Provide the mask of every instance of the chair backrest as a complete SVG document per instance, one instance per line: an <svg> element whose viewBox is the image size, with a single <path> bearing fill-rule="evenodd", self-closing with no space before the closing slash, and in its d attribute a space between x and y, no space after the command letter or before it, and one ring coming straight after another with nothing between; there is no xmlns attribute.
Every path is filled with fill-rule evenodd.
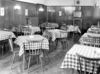
<svg viewBox="0 0 100 74"><path fill-rule="evenodd" d="M78 57L78 62L79 60L78 64L79 62L80 74L84 73L82 74L86 74L88 71L89 74L93 73L91 74L98 74L99 63L98 63L100 60L100 58L92 58L86 57L77 53L76 54Z"/></svg>
<svg viewBox="0 0 100 74"><path fill-rule="evenodd" d="M96 47L100 47L100 38L98 37L94 37L90 38L92 37L86 38L88 37L82 39L84 40L81 42L80 41L81 44L91 46Z"/></svg>
<svg viewBox="0 0 100 74"><path fill-rule="evenodd" d="M68 34L68 32L66 31L60 31L60 38L67 38Z"/></svg>
<svg viewBox="0 0 100 74"><path fill-rule="evenodd" d="M49 40L50 40L51 36L52 36L51 33L46 30L43 34L43 36Z"/></svg>
<svg viewBox="0 0 100 74"><path fill-rule="evenodd" d="M30 55L39 55L41 52L43 40L44 39L37 41L29 41L23 44L24 46L24 51L26 51L27 50Z"/></svg>
<svg viewBox="0 0 100 74"><path fill-rule="evenodd" d="M31 33L30 29L28 28L30 27L25 27L27 28L23 28L22 31L24 34L25 35L30 35Z"/></svg>

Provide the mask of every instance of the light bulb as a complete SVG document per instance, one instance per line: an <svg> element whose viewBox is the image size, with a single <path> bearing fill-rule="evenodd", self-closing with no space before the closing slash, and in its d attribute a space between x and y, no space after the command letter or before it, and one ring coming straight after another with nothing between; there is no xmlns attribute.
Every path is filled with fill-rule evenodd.
<svg viewBox="0 0 100 74"><path fill-rule="evenodd" d="M42 8L41 6L39 9L40 12L43 12L44 10L43 6Z"/></svg>
<svg viewBox="0 0 100 74"><path fill-rule="evenodd" d="M14 7L15 11L16 9L20 10L21 8L21 6L19 5L15 5Z"/></svg>

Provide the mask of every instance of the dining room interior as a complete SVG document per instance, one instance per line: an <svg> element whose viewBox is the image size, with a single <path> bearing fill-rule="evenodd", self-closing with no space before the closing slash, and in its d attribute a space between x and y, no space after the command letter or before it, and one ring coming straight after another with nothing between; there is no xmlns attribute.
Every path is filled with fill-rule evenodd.
<svg viewBox="0 0 100 74"><path fill-rule="evenodd" d="M100 74L100 0L0 0L0 74Z"/></svg>

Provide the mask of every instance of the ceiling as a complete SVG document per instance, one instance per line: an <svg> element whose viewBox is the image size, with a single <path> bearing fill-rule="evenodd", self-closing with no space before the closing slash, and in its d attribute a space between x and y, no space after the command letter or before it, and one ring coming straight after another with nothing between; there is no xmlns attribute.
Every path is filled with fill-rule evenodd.
<svg viewBox="0 0 100 74"><path fill-rule="evenodd" d="M19 1L31 3L38 4L43 4L49 6L76 6L77 4L76 2L79 0L77 0L16 0ZM80 4L78 4L80 6L94 6L95 5L100 6L100 0L80 0L78 1L80 1Z"/></svg>

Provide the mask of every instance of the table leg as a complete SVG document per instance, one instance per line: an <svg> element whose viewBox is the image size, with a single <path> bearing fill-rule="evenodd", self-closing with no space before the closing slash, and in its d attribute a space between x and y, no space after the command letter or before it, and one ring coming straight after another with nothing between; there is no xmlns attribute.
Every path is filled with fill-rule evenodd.
<svg viewBox="0 0 100 74"><path fill-rule="evenodd" d="M74 42L74 40L75 36L74 38L75 35L73 31L72 35L72 39Z"/></svg>
<svg viewBox="0 0 100 74"><path fill-rule="evenodd" d="M74 69L72 69L72 74L74 74Z"/></svg>
<svg viewBox="0 0 100 74"><path fill-rule="evenodd" d="M13 51L13 45L12 38L9 39L9 43L12 53Z"/></svg>
<svg viewBox="0 0 100 74"><path fill-rule="evenodd" d="M24 72L25 62L25 54L23 54L23 71L21 72Z"/></svg>

